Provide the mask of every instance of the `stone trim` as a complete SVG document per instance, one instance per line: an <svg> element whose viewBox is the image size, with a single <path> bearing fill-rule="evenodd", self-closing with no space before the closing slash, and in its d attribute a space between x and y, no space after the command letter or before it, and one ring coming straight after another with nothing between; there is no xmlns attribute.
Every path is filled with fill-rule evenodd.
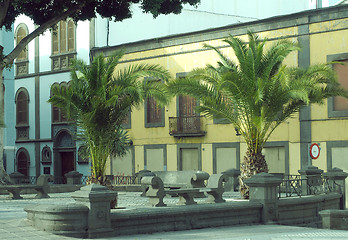
<svg viewBox="0 0 348 240"><path fill-rule="evenodd" d="M255 32L273 31L279 29L303 25L331 20L344 18L348 16L348 5L340 5L334 7L310 10L297 13L280 16L277 16L265 19L243 23L233 24L227 26L199 31L162 37L154 39L150 39L131 43L118 45L109 47L109 46L91 49L91 55L93 56L98 55L101 51L106 56L117 49L122 48L126 48L128 53L133 53L175 46L219 39L224 38L231 34L235 36L246 34L249 29ZM291 38L295 36L287 36Z"/></svg>
<svg viewBox="0 0 348 240"><path fill-rule="evenodd" d="M308 154L308 146L311 142L311 105L307 106L303 106L299 112L300 130L300 143L301 165L301 169L312 164L311 159ZM300 46L303 50L298 52L298 66L302 68L308 68L310 65L310 47L309 24L306 25L298 26L299 35L298 40ZM307 20L310 21L310 19Z"/></svg>

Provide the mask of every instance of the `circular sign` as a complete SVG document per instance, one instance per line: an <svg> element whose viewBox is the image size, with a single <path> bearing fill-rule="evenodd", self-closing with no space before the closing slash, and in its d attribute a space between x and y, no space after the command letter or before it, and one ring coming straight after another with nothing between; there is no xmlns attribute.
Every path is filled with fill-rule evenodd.
<svg viewBox="0 0 348 240"><path fill-rule="evenodd" d="M317 143L313 143L313 145L312 143L309 150L310 154L310 155L312 159L317 159L319 157L320 153L320 148L318 144Z"/></svg>

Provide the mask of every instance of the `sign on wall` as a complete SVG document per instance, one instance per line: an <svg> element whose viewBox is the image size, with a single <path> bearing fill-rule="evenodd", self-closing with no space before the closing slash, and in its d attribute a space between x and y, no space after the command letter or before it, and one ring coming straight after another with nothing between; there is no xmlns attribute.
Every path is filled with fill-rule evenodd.
<svg viewBox="0 0 348 240"><path fill-rule="evenodd" d="M309 151L310 157L313 159L317 159L319 157L320 153L320 148L319 144L315 143L312 143L310 146Z"/></svg>

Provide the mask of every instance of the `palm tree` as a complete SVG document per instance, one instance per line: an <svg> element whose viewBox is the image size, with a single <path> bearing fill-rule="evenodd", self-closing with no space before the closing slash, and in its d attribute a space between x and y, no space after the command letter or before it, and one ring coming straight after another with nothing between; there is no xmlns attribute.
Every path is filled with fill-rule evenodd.
<svg viewBox="0 0 348 240"><path fill-rule="evenodd" d="M227 119L241 134L247 145L247 151L241 165L240 187L241 195L248 199L249 193L248 189L243 180L257 173L269 171L262 150L264 145L274 130L283 122L290 117L302 107L311 103L317 103L322 104L324 99L335 95L347 96L347 92L339 85L332 69L329 65L321 64L312 66L307 69L286 66L282 64L284 60L290 53L299 50L298 44L287 40L279 40L265 50L266 40L261 41L256 34L248 32L248 43L239 38L230 36L223 41L234 50L235 60L225 55L221 49L208 45L204 46L216 52L220 59L216 67L209 65L203 68L195 69L184 79L177 79L169 83L169 88L173 94L187 94L198 98L201 104L197 110L206 116L219 119Z"/></svg>
<svg viewBox="0 0 348 240"><path fill-rule="evenodd" d="M107 58L102 55L95 57L89 67L83 60L73 60L71 64L71 80L67 89L52 86L52 96L49 100L50 103L62 109L66 114L69 119L73 119L77 127L78 131L77 136L81 138L86 144L91 162L92 179L103 184L105 179L103 178L107 159L112 155L121 156L127 152L127 148L130 142L126 130L122 128L122 124L132 108L136 107L142 104L146 98L153 97L158 103L167 104L169 97L163 85L158 81L143 81L144 77L151 77L157 79L167 80L170 74L160 66L143 64L135 65L129 65L122 69L118 67L119 61L123 55L123 51L119 51Z"/></svg>

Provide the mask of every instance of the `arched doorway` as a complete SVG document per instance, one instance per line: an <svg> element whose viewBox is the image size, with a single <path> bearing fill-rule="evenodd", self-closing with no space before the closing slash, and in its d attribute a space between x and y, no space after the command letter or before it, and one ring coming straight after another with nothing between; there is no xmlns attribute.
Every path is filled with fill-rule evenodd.
<svg viewBox="0 0 348 240"><path fill-rule="evenodd" d="M29 176L29 168L30 160L28 151L24 148L20 148L17 152L16 158L17 162L17 171L21 173L26 176Z"/></svg>
<svg viewBox="0 0 348 240"><path fill-rule="evenodd" d="M76 169L76 161L75 157L76 149L76 144L68 130L61 130L61 131L57 133L54 143L54 169L55 183L66 183L65 174Z"/></svg>

